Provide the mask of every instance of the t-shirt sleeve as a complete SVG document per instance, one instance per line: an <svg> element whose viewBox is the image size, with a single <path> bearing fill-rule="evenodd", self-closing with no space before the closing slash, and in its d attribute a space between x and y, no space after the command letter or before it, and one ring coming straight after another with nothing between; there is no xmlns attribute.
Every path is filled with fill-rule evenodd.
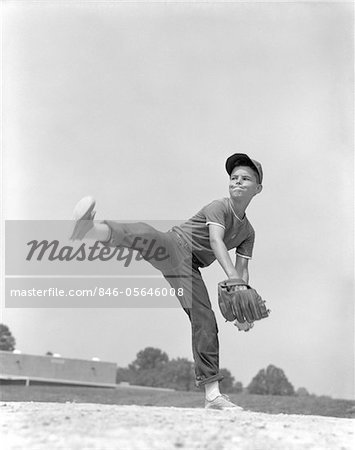
<svg viewBox="0 0 355 450"><path fill-rule="evenodd" d="M250 259L252 258L253 249L255 240L255 233L253 229L248 236L236 249L236 253L237 255L245 258Z"/></svg>
<svg viewBox="0 0 355 450"><path fill-rule="evenodd" d="M206 220L206 225L208 225L213 224L218 225L225 229L226 225L226 209L224 204L222 200L215 200L203 208L203 212L205 216Z"/></svg>

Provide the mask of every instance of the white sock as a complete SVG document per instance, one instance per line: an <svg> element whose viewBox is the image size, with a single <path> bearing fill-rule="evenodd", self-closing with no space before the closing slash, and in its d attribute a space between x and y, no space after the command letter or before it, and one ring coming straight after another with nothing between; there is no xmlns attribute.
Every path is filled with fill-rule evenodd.
<svg viewBox="0 0 355 450"><path fill-rule="evenodd" d="M218 381L214 381L205 385L205 396L208 401L212 401L213 400L220 395L219 384L219 382Z"/></svg>

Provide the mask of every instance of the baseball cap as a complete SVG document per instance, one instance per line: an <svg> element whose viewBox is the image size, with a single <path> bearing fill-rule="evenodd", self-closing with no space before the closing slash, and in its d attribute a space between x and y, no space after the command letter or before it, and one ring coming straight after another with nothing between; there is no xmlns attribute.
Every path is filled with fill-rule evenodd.
<svg viewBox="0 0 355 450"><path fill-rule="evenodd" d="M261 185L263 178L263 173L261 164L257 161L252 159L247 155L242 153L236 153L232 155L226 160L225 169L230 176L232 172L235 167L238 166L244 165L253 167L255 169L259 176L259 181Z"/></svg>

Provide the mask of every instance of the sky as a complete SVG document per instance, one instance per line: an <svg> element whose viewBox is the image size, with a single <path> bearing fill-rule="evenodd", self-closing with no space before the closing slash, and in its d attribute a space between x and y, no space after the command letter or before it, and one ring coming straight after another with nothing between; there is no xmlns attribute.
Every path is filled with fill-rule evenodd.
<svg viewBox="0 0 355 450"><path fill-rule="evenodd" d="M97 218L128 221L171 220L183 222L212 200L228 196L228 177L223 167L227 157L236 152L246 153L263 164L264 188L248 207L247 215L256 231L256 243L250 267L250 283L263 295L272 311L269 319L258 322L250 333L242 333L224 321L217 307L216 286L225 276L217 262L202 271L218 321L221 366L229 369L236 380L247 385L259 370L273 364L281 368L295 388L304 387L314 394L345 398L354 398L353 221L353 5L349 3L175 3L72 2L3 2L2 80L2 216L3 220L69 220L76 202L85 195L93 195L97 202ZM6 308L4 294L4 262L3 258L1 322L8 324L22 353L42 355L49 350L71 358L98 358L125 366L135 359L137 352L148 346L160 348L172 358L185 357L192 360L190 326L184 312L177 308L95 308ZM2 249L6 239L2 222Z"/></svg>

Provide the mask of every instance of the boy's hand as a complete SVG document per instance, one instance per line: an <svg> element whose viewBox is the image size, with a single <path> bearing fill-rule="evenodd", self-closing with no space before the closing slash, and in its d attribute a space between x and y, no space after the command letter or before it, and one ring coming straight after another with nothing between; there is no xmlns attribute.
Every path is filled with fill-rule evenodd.
<svg viewBox="0 0 355 450"><path fill-rule="evenodd" d="M239 331L243 331L246 332L250 330L254 325L254 323L250 323L246 321L243 323L237 321L239 320L235 319L233 323L233 325L237 327Z"/></svg>

